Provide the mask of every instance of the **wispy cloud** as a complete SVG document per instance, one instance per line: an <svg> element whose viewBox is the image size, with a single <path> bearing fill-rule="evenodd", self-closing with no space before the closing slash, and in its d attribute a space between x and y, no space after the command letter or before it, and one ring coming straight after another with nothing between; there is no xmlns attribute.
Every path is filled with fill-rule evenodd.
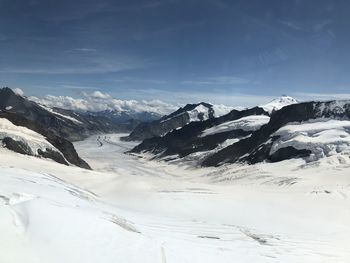
<svg viewBox="0 0 350 263"><path fill-rule="evenodd" d="M144 40L148 38L153 38L158 36L158 35L170 33L177 31L179 31L193 27L201 26L209 22L205 21L194 21L196 22L179 23L175 25L165 26L167 27L162 27L159 29L151 31L146 31L137 33L133 35L133 39L138 40Z"/></svg>
<svg viewBox="0 0 350 263"><path fill-rule="evenodd" d="M286 26L295 30L307 32L311 32L316 33L326 30L326 27L332 24L333 23L331 20L327 19L328 20L319 20L299 21L293 21L289 20L285 21L281 21L282 24Z"/></svg>
<svg viewBox="0 0 350 263"><path fill-rule="evenodd" d="M269 50L266 50L258 55L258 62L263 66L267 66L279 63L280 62L287 60L289 58L288 49L280 47Z"/></svg>
<svg viewBox="0 0 350 263"><path fill-rule="evenodd" d="M175 2L179 0L153 0L149 1L146 1L143 3L134 4L122 6L117 6L116 5L115 10L123 11L130 10L141 10L147 8L156 8L169 4L170 4Z"/></svg>
<svg viewBox="0 0 350 263"><path fill-rule="evenodd" d="M249 107L268 103L276 96L260 95L254 95L235 92L231 92L226 90L197 91L193 90L169 91L158 89L141 89L139 90L131 90L128 95L135 98L154 98L156 97L173 104L182 105L187 103L206 102L214 104L220 104L230 106L238 106Z"/></svg>
<svg viewBox="0 0 350 263"><path fill-rule="evenodd" d="M304 93L300 92L302 93L295 93L294 95L304 99L307 100L341 100L350 99L350 93Z"/></svg>
<svg viewBox="0 0 350 263"><path fill-rule="evenodd" d="M154 79L140 79L134 78L127 77L123 78L113 79L112 81L116 83L141 83L158 84L168 84L172 82L168 80Z"/></svg>
<svg viewBox="0 0 350 263"><path fill-rule="evenodd" d="M84 48L75 48L68 51L73 52L77 52L86 53L97 52L97 49L91 48L86 48L82 47Z"/></svg>
<svg viewBox="0 0 350 263"><path fill-rule="evenodd" d="M162 85L166 84L179 85L194 85L198 86L203 85L236 85L253 84L257 84L256 82L251 80L239 77L231 76L216 76L218 77L201 78L182 80L176 80L154 79L146 79L131 77L126 77L113 79L112 81L118 83L140 83L157 84Z"/></svg>
<svg viewBox="0 0 350 263"><path fill-rule="evenodd" d="M81 65L74 66L70 65L68 66L62 65L58 67L48 67L44 68L36 67L38 68L33 67L29 68L19 67L14 68L6 67L0 68L0 73L17 74L31 74L52 75L65 74L69 75L74 74L93 74L114 73L129 70L135 69L139 69L147 67L147 63L141 60L136 60L128 58L120 59L120 62L117 62L111 59L107 59L103 57L93 57L86 60L86 66L79 66Z"/></svg>
<svg viewBox="0 0 350 263"><path fill-rule="evenodd" d="M63 84L59 86L63 89L76 90L95 90L99 89L97 87L89 86L74 85L68 84Z"/></svg>
<svg viewBox="0 0 350 263"><path fill-rule="evenodd" d="M0 69L0 73L15 74L30 74L49 75L56 75L63 74L61 75L68 74L66 75L75 74L93 74L106 73L110 73L117 72L125 70L132 69L132 67L117 67L113 68L74 68L52 69L43 69L37 68L39 69L21 68L12 69L10 68L4 69Z"/></svg>
<svg viewBox="0 0 350 263"><path fill-rule="evenodd" d="M220 76L216 77L213 77L201 79L189 80L182 81L181 84L185 84L204 85L237 85L248 84L252 84L252 81L244 78L232 76Z"/></svg>

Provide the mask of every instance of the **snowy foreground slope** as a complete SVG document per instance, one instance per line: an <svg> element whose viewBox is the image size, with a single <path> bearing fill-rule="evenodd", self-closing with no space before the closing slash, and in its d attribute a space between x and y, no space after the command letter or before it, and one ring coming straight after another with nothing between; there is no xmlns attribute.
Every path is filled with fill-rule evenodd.
<svg viewBox="0 0 350 263"><path fill-rule="evenodd" d="M89 171L74 167L61 165L49 160L16 154L5 149L0 149L0 262L85 262L273 262L349 262L350 254L350 180L349 176L350 162L348 155L333 155L308 164L299 159L275 163L246 166L232 165L215 168L194 169L176 164L148 161L122 153L134 147L134 143L120 141L120 134L92 137L75 145L80 155L87 160L96 171Z"/></svg>

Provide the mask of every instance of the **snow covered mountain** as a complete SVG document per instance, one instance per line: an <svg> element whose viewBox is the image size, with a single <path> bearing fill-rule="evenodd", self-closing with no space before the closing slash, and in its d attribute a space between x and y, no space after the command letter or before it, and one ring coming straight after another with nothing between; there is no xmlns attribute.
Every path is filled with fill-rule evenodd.
<svg viewBox="0 0 350 263"><path fill-rule="evenodd" d="M18 114L12 112L0 111L0 117L1 123L0 127L1 135L1 146L22 154L37 156L48 158L63 164L72 164L83 168L90 169L90 166L83 160L78 155L72 143L63 137L60 136L51 130Z"/></svg>
<svg viewBox="0 0 350 263"><path fill-rule="evenodd" d="M270 161L275 162L293 158L302 157L308 160L313 160L336 153L342 153L346 154L349 150L350 144L348 143L349 133L348 121L350 118L350 101L332 101L328 102L308 102L289 105L273 113L268 124L263 126L249 137L229 146L210 156L201 165L208 166L217 165L229 162L242 162L255 163L265 161Z"/></svg>
<svg viewBox="0 0 350 263"><path fill-rule="evenodd" d="M0 118L0 140L2 143L3 147L25 155L38 156L51 159L61 164L69 165L63 154L54 146L42 135L36 132L25 127L15 125L8 120L4 118Z"/></svg>
<svg viewBox="0 0 350 263"><path fill-rule="evenodd" d="M284 95L280 97L272 100L272 101L266 104L259 106L261 107L266 111L270 113L271 115L271 113L280 109L284 107L289 105L298 103L299 102L295 99L289 96Z"/></svg>
<svg viewBox="0 0 350 263"><path fill-rule="evenodd" d="M23 96L17 94L8 88L2 88L0 91L0 110L19 115L35 123L37 123L51 131L57 135L72 141L80 140L86 138L92 134L112 132L124 132L132 130L139 122L136 122L119 116L116 116L112 113L106 114L108 113L101 114L89 112L81 112L63 109L55 107L50 107L46 105L37 103Z"/></svg>
<svg viewBox="0 0 350 263"><path fill-rule="evenodd" d="M315 102L295 103L294 99L279 100L274 101L266 107L258 107L241 111L233 111L219 118L213 118L199 123L195 122L189 124L180 129L175 130L160 138L155 137L145 140L130 152L137 153L149 153L158 158L192 160L196 159L198 164L205 166L215 166L227 163L240 162L255 163L265 161L274 162L301 157L311 161L340 152L347 154L350 150L349 137L350 101ZM291 104L282 107L287 103Z"/></svg>
<svg viewBox="0 0 350 263"><path fill-rule="evenodd" d="M179 155L181 158L193 153L213 150L218 147L219 148L229 140L243 138L249 135L261 125L269 120L269 114L261 108L255 106L255 108L243 110L233 110L227 114L217 118L211 118L201 122L192 122L179 129L174 130L162 137L155 137L147 139L133 149L132 152L136 153L149 152L158 155L159 158L172 155ZM256 124L253 120L257 120Z"/></svg>
<svg viewBox="0 0 350 263"><path fill-rule="evenodd" d="M192 122L199 122L221 116L226 114L234 108L221 105L214 105L207 103L202 102L197 104L188 104L174 112L159 119L159 120L148 123L143 122L136 127L129 136L125 137L124 140L131 141L141 141L149 138L163 136L169 132L173 130L178 129Z"/></svg>
<svg viewBox="0 0 350 263"><path fill-rule="evenodd" d="M173 105L157 100L150 101L122 100L115 98L109 94L98 91L96 91L89 93L82 93L82 98L74 98L67 96L54 96L50 95L40 98L32 96L29 99L39 104L44 105L50 108L58 108L80 113L90 113L93 115L108 117L121 123L124 123L130 120L147 121L155 120L177 109L177 107Z"/></svg>
<svg viewBox="0 0 350 263"><path fill-rule="evenodd" d="M4 88L0 90L0 117L1 123L0 128L1 134L2 146L17 152L24 154L49 158L60 163L67 164L71 164L85 168L90 168L88 164L80 158L75 150L73 144L66 138L82 138L76 134L83 133L84 129L81 119L55 112L50 109L46 109L34 102L30 101L8 88Z"/></svg>
<svg viewBox="0 0 350 263"><path fill-rule="evenodd" d="M144 136L148 137L163 135L172 130L183 126L191 122L209 120L227 112L232 108L223 106L215 106L205 103L194 104L188 105L162 118L157 114L153 112L133 111L123 111L109 110L97 112L83 111L76 111L39 104L15 92L8 88L4 88L0 90L0 117L7 119L15 126L22 127L32 130L45 138L49 138L48 141L54 148L48 147L31 149L32 142L25 137L7 136L3 138L3 145L8 148L24 154L47 157L65 164L74 164L88 168L87 164L79 158L69 141L75 141L84 139L93 134L109 133L114 132L126 132L131 130L136 127L130 138ZM146 122L154 120L151 124ZM140 120L144 121L140 125Z"/></svg>

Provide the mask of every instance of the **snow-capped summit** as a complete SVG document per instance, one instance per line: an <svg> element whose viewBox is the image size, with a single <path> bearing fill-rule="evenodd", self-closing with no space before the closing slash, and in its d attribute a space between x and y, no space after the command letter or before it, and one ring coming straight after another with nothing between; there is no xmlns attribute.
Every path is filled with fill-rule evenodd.
<svg viewBox="0 0 350 263"><path fill-rule="evenodd" d="M289 105L298 103L298 101L292 97L286 95L282 95L281 97L274 99L270 102L266 104L259 106L262 108L266 111L270 113L270 114L274 111L278 110L284 107Z"/></svg>

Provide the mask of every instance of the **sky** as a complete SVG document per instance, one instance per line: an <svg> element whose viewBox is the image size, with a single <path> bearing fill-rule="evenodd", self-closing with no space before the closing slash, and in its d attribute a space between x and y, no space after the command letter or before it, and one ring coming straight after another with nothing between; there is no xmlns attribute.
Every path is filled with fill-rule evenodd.
<svg viewBox="0 0 350 263"><path fill-rule="evenodd" d="M78 97L85 93L100 91L119 99L160 100L171 103L183 103L203 101L231 105L255 105L285 94L304 100L338 98L350 98L350 31L350 1L342 0L126 0L0 0L0 85L23 89L26 94L35 96L56 95Z"/></svg>

